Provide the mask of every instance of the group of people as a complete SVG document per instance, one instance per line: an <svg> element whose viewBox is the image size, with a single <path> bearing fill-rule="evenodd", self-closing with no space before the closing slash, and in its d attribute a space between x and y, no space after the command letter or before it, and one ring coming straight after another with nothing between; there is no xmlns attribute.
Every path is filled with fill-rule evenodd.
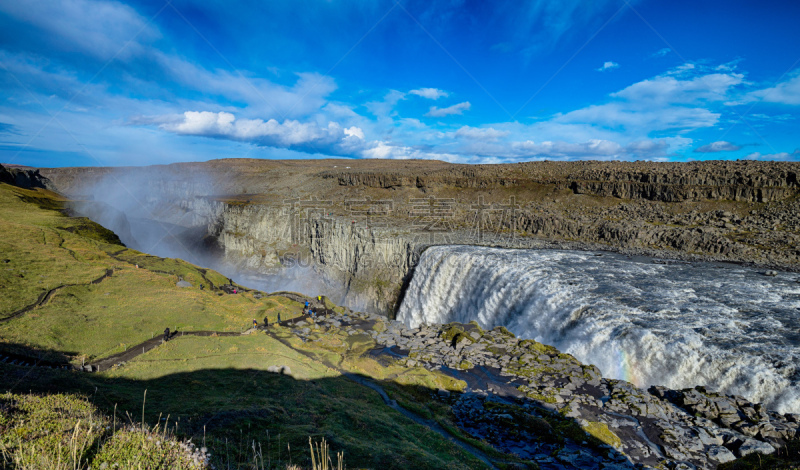
<svg viewBox="0 0 800 470"><path fill-rule="evenodd" d="M269 326L269 317L265 316L263 320L263 324L264 328L268 328ZM252 323L253 327L253 328L257 328L258 324L256 319L253 319ZM279 312L277 315L277 319L276 323L281 323L281 316Z"/></svg>
<svg viewBox="0 0 800 470"><path fill-rule="evenodd" d="M312 316L312 318L316 318L316 309L310 307L310 302L306 301L302 312L304 316L305 315L307 314Z"/></svg>

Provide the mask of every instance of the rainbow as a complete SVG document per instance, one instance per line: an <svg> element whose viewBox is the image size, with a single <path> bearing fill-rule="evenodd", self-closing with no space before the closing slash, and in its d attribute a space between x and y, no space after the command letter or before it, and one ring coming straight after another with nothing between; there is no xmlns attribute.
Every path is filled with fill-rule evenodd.
<svg viewBox="0 0 800 470"><path fill-rule="evenodd" d="M645 385L639 372L641 370L638 366L638 361L635 357L620 349L617 354L618 360L618 368L615 375L626 381L631 383L637 387L642 387Z"/></svg>

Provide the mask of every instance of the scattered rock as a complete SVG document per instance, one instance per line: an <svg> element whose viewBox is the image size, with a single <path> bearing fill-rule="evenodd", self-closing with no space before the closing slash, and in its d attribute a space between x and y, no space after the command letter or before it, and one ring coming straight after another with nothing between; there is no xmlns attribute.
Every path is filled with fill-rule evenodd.
<svg viewBox="0 0 800 470"><path fill-rule="evenodd" d="M774 452L775 448L771 445L765 442L750 438L747 438L744 442L738 449L737 453L740 457L744 457L753 453L770 454Z"/></svg>
<svg viewBox="0 0 800 470"><path fill-rule="evenodd" d="M710 447L707 452L708 457L722 464L732 461L736 459L735 455L726 448L722 446L716 445Z"/></svg>

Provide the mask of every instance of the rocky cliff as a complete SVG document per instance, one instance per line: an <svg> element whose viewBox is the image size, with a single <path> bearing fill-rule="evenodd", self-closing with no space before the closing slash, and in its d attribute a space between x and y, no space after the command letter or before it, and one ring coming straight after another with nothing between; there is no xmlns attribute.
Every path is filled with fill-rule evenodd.
<svg viewBox="0 0 800 470"><path fill-rule="evenodd" d="M276 268L307 270L308 274L325 280L324 294L340 297L349 305L373 311L392 312L399 295L403 278L409 273L416 260L413 241L401 237L385 235L336 217L304 218L302 213L286 212L284 208L261 205L230 205L219 202L210 202L199 198L186 207L200 220L204 218L208 226L208 235L214 239L223 254L225 262L235 266L237 270L251 273L268 272Z"/></svg>
<svg viewBox="0 0 800 470"><path fill-rule="evenodd" d="M623 162L547 162L510 165L453 165L443 168L428 166L416 171L407 168L391 171L339 171L322 173L324 178L335 178L340 185L382 188L404 187L433 188L444 185L460 188L522 188L534 185L550 185L560 188L567 188L576 193L628 199L643 199L667 202L718 200L765 202L782 200L795 196L800 188L797 178L800 167L797 163L779 162L712 162L683 163Z"/></svg>
<svg viewBox="0 0 800 470"><path fill-rule="evenodd" d="M51 179L68 194L112 202L116 193L129 207L126 213L188 227L206 227L207 241L215 241L228 263L257 273L283 266L310 268L341 290L347 304L390 312L398 302L402 284L412 271L416 254L429 245L453 243L514 247L549 247L610 250L672 258L735 261L794 270L800 268L800 187L797 180L800 162L719 162L660 163L646 162L537 162L501 165L458 165L432 161L372 161L358 160L274 161L238 159L151 167L115 169L101 168L42 169L41 174Z"/></svg>
<svg viewBox="0 0 800 470"><path fill-rule="evenodd" d="M47 178L41 175L39 169L6 166L0 165L0 183L5 183L27 189L39 188L53 190L57 190L54 184Z"/></svg>

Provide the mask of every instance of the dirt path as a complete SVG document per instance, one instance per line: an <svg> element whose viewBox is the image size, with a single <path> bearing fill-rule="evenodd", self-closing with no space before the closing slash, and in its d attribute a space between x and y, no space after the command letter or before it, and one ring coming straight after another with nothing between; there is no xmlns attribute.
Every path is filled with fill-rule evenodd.
<svg viewBox="0 0 800 470"><path fill-rule="evenodd" d="M84 370L94 372L107 370L113 366L120 363L129 361L163 344L164 340L163 334L133 346L122 352L109 356L98 361L85 365ZM203 337L216 336L238 336L251 333L252 329L243 333L237 332L197 331L172 331L170 335L170 340L185 336L199 336ZM313 318L310 314L305 314L279 323L274 321L271 325L278 324L282 326L290 327L299 322ZM334 312L326 309L322 312L318 312L316 316L326 316ZM263 326L257 329L264 331Z"/></svg>
<svg viewBox="0 0 800 470"><path fill-rule="evenodd" d="M378 393L386 405L397 411L414 422L435 432L480 460L493 469L497 468L489 457L478 449L456 438L435 421L426 419L398 405L396 401L391 399L384 389L376 382L365 377L345 371L338 366L322 359L311 353L294 348L288 341L271 334L263 326L257 329L265 332L291 349L311 359L322 363L353 382L371 389ZM96 362L84 365L80 370L87 372L97 372L107 370L118 364L129 361L156 348L165 342L163 334L129 348L122 352L107 357ZM240 336L252 333L252 329L245 332L187 331L171 332L169 340L173 340L185 336L199 336L203 337L218 336ZM274 322L270 325L278 324L287 327L292 327L299 322L313 319L310 313L280 322ZM302 303L307 300L313 304L317 303L316 299L309 299L298 294L287 292L269 294L283 296ZM323 317L335 313L327 308L317 313L317 317ZM43 297L27 310L47 302ZM91 283L96 283L111 275L111 269L104 276ZM51 367L65 367L69 364L48 364ZM55 290L66 286L61 286L51 291Z"/></svg>
<svg viewBox="0 0 800 470"><path fill-rule="evenodd" d="M493 469L497 469L488 456L476 448L456 438L435 421L426 419L399 405L396 401L391 399L384 389L376 382L365 377L351 373L340 368L339 365L331 363L311 353L294 348L289 342L273 335L271 336L287 347L307 357L312 360L320 362L326 366L338 372L344 377L358 384L371 389L378 393L386 405L418 424L427 428L439 434L447 440L461 448L483 462L489 467Z"/></svg>
<svg viewBox="0 0 800 470"><path fill-rule="evenodd" d="M23 308L12 313L8 316L0 319L0 323L6 322L18 317L38 307L46 304L56 292L64 288L85 285L91 285L98 284L107 278L113 275L113 269L107 269L104 275L96 279L84 284L69 284L61 285L40 294L37 301Z"/></svg>

